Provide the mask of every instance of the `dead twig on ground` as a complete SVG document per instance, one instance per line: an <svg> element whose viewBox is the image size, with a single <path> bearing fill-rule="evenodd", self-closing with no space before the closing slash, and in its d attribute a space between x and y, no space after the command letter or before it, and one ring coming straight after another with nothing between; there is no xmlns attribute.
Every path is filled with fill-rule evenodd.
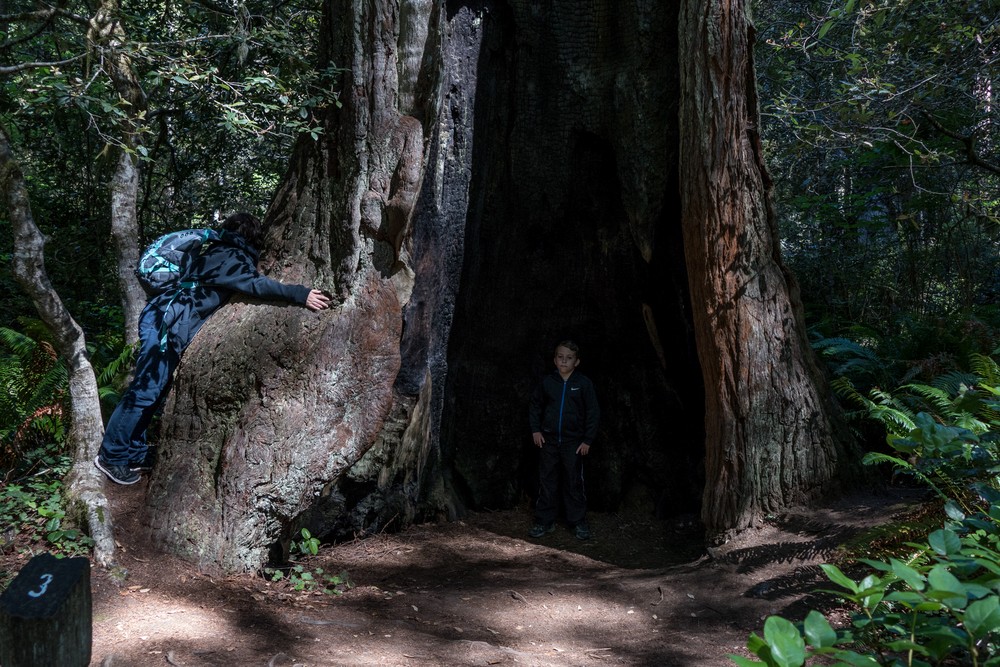
<svg viewBox="0 0 1000 667"><path fill-rule="evenodd" d="M530 606L533 606L525 597L516 591L512 590L506 591L515 599L521 601Z"/></svg>

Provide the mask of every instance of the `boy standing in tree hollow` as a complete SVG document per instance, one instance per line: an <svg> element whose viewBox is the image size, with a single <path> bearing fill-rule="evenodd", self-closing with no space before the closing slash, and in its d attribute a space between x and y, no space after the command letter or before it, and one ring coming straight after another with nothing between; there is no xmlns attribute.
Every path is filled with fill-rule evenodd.
<svg viewBox="0 0 1000 667"><path fill-rule="evenodd" d="M566 519L573 528L578 539L585 540L590 538L589 526L586 520L586 499L584 491L583 460L596 436L600 413L593 383L575 368L580 364L578 345L566 339L557 345L554 356L555 371L545 376L535 389L529 404L529 420L534 444L540 448L539 473L539 489L535 507L534 524L529 533L530 537L537 538L554 531L558 507L558 490L561 476L564 484L563 499Z"/></svg>

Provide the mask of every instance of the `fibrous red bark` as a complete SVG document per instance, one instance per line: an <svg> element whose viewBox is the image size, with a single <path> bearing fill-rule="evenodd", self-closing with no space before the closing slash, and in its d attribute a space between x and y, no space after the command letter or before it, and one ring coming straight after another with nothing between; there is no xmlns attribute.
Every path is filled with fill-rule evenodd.
<svg viewBox="0 0 1000 667"><path fill-rule="evenodd" d="M805 335L805 326L795 284L781 261L767 172L761 154L756 88L751 52L752 30L745 0L685 0L681 16L681 170L682 223L697 343L705 383L706 477L702 518L711 534L748 527L765 515L829 490L845 463L844 444L835 436L831 399L822 390L823 384Z"/></svg>

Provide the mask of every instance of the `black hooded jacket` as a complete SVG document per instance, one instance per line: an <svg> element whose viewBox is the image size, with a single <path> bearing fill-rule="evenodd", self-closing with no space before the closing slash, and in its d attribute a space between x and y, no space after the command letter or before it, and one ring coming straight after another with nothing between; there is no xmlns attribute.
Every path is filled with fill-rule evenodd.
<svg viewBox="0 0 1000 667"><path fill-rule="evenodd" d="M179 287L168 290L150 300L146 308L155 308L159 314L157 323L161 338L161 345L168 345L178 353L184 350L207 319L236 292L263 299L282 300L304 306L311 290L303 285L287 285L262 275L257 270L258 252L238 233L220 230L220 240L206 243L198 253L193 253L186 259L182 269Z"/></svg>
<svg viewBox="0 0 1000 667"><path fill-rule="evenodd" d="M529 408L529 423L532 432L542 432L546 437L560 443L583 443L592 444L597 435L600 412L593 383L585 376L575 370L565 382L557 370L544 377L535 390L531 398Z"/></svg>

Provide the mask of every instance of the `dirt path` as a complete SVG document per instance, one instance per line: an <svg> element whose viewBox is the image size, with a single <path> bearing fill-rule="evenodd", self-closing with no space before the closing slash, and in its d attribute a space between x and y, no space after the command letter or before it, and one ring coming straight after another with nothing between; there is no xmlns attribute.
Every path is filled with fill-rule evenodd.
<svg viewBox="0 0 1000 667"><path fill-rule="evenodd" d="M122 562L130 571L123 585L116 584L103 570L93 569L94 613L93 665L273 666L382 665L643 665L699 667L727 665L726 653L741 653L748 633L760 629L767 614L802 614L802 598L820 582L819 563L828 559L840 543L862 528L889 520L911 497L898 493L847 498L828 509L790 514L708 556L690 527L613 515L591 515L595 539L581 544L564 527L540 541L525 539L525 512L475 514L457 523L416 526L400 534L379 536L323 550L304 565L349 573L354 586L341 596L297 593L254 576L213 579L176 560L147 552L129 507L141 501L142 489L113 489L118 512Z"/></svg>

